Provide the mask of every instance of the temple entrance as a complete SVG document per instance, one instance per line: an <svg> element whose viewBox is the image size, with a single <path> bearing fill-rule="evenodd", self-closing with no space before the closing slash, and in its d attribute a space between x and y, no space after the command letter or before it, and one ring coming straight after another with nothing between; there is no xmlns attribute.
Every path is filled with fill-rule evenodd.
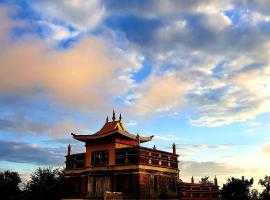
<svg viewBox="0 0 270 200"><path fill-rule="evenodd" d="M89 176L88 179L87 190L88 197L92 198L96 198L103 197L105 191L111 191L111 180L109 176Z"/></svg>

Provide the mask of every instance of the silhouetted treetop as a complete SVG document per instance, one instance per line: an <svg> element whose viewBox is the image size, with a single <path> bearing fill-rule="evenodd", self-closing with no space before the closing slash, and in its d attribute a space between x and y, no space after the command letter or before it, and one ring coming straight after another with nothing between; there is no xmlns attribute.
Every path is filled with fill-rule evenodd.
<svg viewBox="0 0 270 200"><path fill-rule="evenodd" d="M8 171L0 172L0 195L1 199L10 200L17 199L15 200L19 199L19 198L21 191L19 187L20 182L21 184L21 179L18 173L16 172L11 171L7 170Z"/></svg>
<svg viewBox="0 0 270 200"><path fill-rule="evenodd" d="M25 198L31 200L37 200L35 199L44 200L49 200L47 199L54 200L60 200L62 195L63 189L63 180L64 178L63 171L56 169L54 170L50 168L39 168L32 174L31 175L30 180L27 184L25 194Z"/></svg>
<svg viewBox="0 0 270 200"><path fill-rule="evenodd" d="M223 184L223 187L221 191L221 198L224 200L249 200L250 198L250 189L252 186L254 181L253 178L249 180L242 177L242 179L240 179L232 177L233 178L228 179L227 182L228 183Z"/></svg>

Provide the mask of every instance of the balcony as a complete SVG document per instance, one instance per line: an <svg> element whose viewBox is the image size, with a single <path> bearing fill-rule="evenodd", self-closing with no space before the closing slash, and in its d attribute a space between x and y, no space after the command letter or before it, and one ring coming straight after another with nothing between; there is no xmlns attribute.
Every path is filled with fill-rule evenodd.
<svg viewBox="0 0 270 200"><path fill-rule="evenodd" d="M136 146L137 147L123 148L115 149L115 166L128 165L144 165L174 169L178 169L178 164L177 155L167 152L148 148ZM80 169L85 167L85 153L79 153L77 154L73 154L66 157L66 169ZM92 158L91 163L92 167L109 166L109 160L108 154L109 156L109 151L100 151L96 152L92 152Z"/></svg>
<svg viewBox="0 0 270 200"><path fill-rule="evenodd" d="M66 169L76 169L83 168L85 165L85 153L80 153L76 154L68 155L66 157Z"/></svg>
<svg viewBox="0 0 270 200"><path fill-rule="evenodd" d="M148 148L142 147L131 147L133 148L128 148L116 149L115 154L115 164L118 165L132 165L136 164L145 165L155 166L169 168L178 168L178 164L177 155L168 152L156 150Z"/></svg>

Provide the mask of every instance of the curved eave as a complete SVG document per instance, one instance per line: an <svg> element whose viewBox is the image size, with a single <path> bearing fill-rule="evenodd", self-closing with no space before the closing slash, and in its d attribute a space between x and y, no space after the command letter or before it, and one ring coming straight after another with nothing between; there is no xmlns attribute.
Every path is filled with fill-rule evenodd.
<svg viewBox="0 0 270 200"><path fill-rule="evenodd" d="M73 138L80 141L85 142L107 137L116 133L118 133L122 135L131 139L135 140L137 139L136 135L131 134L125 131L119 130L115 131L114 131L102 134L85 135L80 135L72 134ZM148 137L144 137L140 136L140 143L147 142L152 140L153 136Z"/></svg>

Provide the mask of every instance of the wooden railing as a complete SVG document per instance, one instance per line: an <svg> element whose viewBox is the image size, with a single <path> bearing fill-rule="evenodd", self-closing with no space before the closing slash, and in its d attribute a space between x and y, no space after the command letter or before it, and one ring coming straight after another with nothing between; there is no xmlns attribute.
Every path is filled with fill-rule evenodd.
<svg viewBox="0 0 270 200"><path fill-rule="evenodd" d="M178 169L178 162L177 157L179 156L172 153L138 146L134 147L124 148L115 149L115 165L139 165L137 164L145 165L156 166L160 167ZM66 169L76 169L85 167L85 153L81 153L77 154L73 154L68 156L66 156Z"/></svg>
<svg viewBox="0 0 270 200"><path fill-rule="evenodd" d="M68 155L66 157L66 169L70 169L83 168L85 165L85 153L80 153L76 154Z"/></svg>

